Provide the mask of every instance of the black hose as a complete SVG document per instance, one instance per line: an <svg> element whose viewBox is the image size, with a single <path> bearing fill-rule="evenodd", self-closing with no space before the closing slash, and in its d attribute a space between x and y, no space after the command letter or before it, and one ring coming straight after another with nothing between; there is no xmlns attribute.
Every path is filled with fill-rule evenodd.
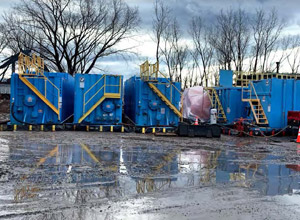
<svg viewBox="0 0 300 220"><path fill-rule="evenodd" d="M29 125L33 125L33 124L25 122L26 121L22 121L15 117L13 108L14 106L14 102L12 102L11 105L11 114L14 119L18 122L22 124Z"/></svg>

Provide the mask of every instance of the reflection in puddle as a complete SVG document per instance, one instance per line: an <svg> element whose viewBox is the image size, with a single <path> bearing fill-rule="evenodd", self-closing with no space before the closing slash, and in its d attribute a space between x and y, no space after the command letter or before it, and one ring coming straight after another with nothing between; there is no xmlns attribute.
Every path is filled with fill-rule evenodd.
<svg viewBox="0 0 300 220"><path fill-rule="evenodd" d="M121 147L117 146L105 147L80 144L71 146L61 145L55 146L28 144L21 147L10 148L10 156L9 160L16 174L11 178L15 202L30 201L50 201L54 204L64 203L81 204L116 197L120 197L166 190L170 188L176 188L197 187L205 185L226 184L258 190L262 195L278 195L289 194L300 189L299 165L284 165L274 163L280 158L265 154L252 155L231 151L211 151L200 149L196 149L180 151L176 149L156 146L148 147ZM1 195L6 190L1 188Z"/></svg>

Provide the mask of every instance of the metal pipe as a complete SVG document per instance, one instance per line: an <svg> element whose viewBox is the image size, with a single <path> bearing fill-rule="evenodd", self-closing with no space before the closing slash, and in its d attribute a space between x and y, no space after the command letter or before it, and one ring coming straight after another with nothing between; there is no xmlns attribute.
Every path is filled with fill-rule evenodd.
<svg viewBox="0 0 300 220"><path fill-rule="evenodd" d="M280 62L276 62L276 72L278 75L279 71Z"/></svg>

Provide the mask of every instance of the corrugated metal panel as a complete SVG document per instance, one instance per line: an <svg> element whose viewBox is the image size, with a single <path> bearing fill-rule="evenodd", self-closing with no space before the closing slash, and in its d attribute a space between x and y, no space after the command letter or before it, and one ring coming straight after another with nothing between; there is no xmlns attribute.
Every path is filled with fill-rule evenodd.
<svg viewBox="0 0 300 220"><path fill-rule="evenodd" d="M134 76L129 79L125 81L125 98L124 96L125 105L124 109L127 116L136 123L137 126L177 126L179 121L179 117L158 97L148 85L148 83L144 81L139 77ZM163 78L157 78L158 82L153 83L166 98L179 110L179 105L181 96L179 92L181 88L181 84L179 82L175 82L173 87L170 85L167 79ZM176 87L177 89L173 88Z"/></svg>
<svg viewBox="0 0 300 220"><path fill-rule="evenodd" d="M123 76L119 75L112 75L90 74L75 74L75 91L74 114L74 123L88 124L92 124L96 125L98 124L111 125L118 124L122 122L122 105L123 83ZM88 114L87 114L89 110L93 110Z"/></svg>
<svg viewBox="0 0 300 220"><path fill-rule="evenodd" d="M254 81L253 84L257 93L258 97L260 100L269 122L269 127L274 128L284 128L287 124L287 115L288 111L300 111L300 105L299 101L300 91L300 81L292 79L278 79L275 78L271 79L258 81Z"/></svg>
<svg viewBox="0 0 300 220"><path fill-rule="evenodd" d="M231 124L238 119L242 117L245 118L247 117L247 114L249 110L246 103L242 101L242 89L237 87L227 88L218 87L216 88L215 88L219 96L219 98L221 102L227 119L227 124Z"/></svg>
<svg viewBox="0 0 300 220"><path fill-rule="evenodd" d="M29 124L59 124L69 117L73 114L74 90L74 78L66 73L51 73L45 72L44 74L48 79L48 81L40 77L30 77L26 78L46 99L56 107L60 109L58 115L44 102L26 85L20 80L19 75L14 73L11 78L11 112L10 116L12 124L31 123Z"/></svg>

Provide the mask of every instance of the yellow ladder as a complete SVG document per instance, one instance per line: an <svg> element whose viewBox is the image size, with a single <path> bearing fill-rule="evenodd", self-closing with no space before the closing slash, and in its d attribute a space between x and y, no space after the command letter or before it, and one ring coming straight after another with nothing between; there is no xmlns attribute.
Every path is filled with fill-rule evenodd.
<svg viewBox="0 0 300 220"><path fill-rule="evenodd" d="M260 100L257 95L256 91L252 82L250 80L249 85L250 88L246 90L245 91L243 86L242 89L242 100L243 102L247 102L250 104L251 110L255 119L257 125L266 125L268 124L268 120L262 105ZM247 94L247 98L244 98L244 93L246 92ZM253 99L251 94L254 93L255 97ZM253 92L252 91L253 89Z"/></svg>
<svg viewBox="0 0 300 220"><path fill-rule="evenodd" d="M106 85L106 75L103 75L100 79L93 84L85 93L84 96L84 109L84 113L80 118L78 121L78 123L80 123L97 108L104 100L108 98L119 99L121 98L121 85L122 83L121 76L117 76L119 77L119 85ZM104 92L104 93L102 97L87 111L85 113L85 105L88 104L102 89ZM100 82L103 80L103 85L90 99L86 101L85 98L86 94ZM118 93L107 93L106 91L106 87L109 86L118 86L119 90Z"/></svg>
<svg viewBox="0 0 300 220"><path fill-rule="evenodd" d="M58 115L58 120L60 120L60 108L59 104L60 98L60 91L57 86L54 85L44 74L44 59L34 54L33 53L32 58L22 53L20 53L18 59L18 75L20 80L30 89L47 105ZM57 92L57 107L47 99L47 82L49 82ZM43 94L27 79L31 79L29 78L35 78L40 79L45 81L45 83L44 94Z"/></svg>
<svg viewBox="0 0 300 220"><path fill-rule="evenodd" d="M23 77L20 73L19 75L19 79L33 91L39 98L55 112L58 116L59 119L60 117L59 115L60 111L59 113L59 108L56 108L39 90L31 83L30 82L27 78ZM58 95L58 99L59 101L59 97Z"/></svg>
<svg viewBox="0 0 300 220"><path fill-rule="evenodd" d="M227 118L226 116L222 105L216 90L213 88L206 88L204 89L208 92L209 98L211 102L212 108L218 109L217 110L217 117L218 121L223 122L227 122Z"/></svg>
<svg viewBox="0 0 300 220"><path fill-rule="evenodd" d="M158 96L175 114L181 118L182 117L182 113L170 102L171 101L167 99L156 86L152 83L148 82L148 86L152 89L152 91L158 95Z"/></svg>
<svg viewBox="0 0 300 220"><path fill-rule="evenodd" d="M78 122L79 123L80 123L89 115L106 99L109 98L114 98L119 99L121 96L119 92L119 94L115 93L105 93L89 110L81 116L81 117Z"/></svg>

